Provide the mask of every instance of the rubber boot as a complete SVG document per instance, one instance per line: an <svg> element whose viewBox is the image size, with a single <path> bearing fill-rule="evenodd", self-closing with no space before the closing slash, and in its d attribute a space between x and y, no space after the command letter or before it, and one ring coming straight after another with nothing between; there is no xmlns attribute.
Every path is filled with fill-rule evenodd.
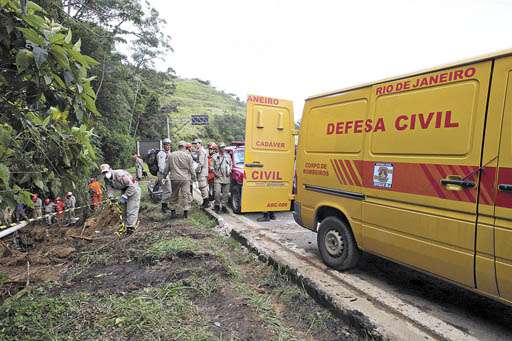
<svg viewBox="0 0 512 341"><path fill-rule="evenodd" d="M175 210L171 210L171 214L170 218L173 219L177 217L176 212Z"/></svg>
<svg viewBox="0 0 512 341"><path fill-rule="evenodd" d="M214 207L214 211L217 213L219 213L220 209L220 206L216 205Z"/></svg>
<svg viewBox="0 0 512 341"><path fill-rule="evenodd" d="M126 235L129 236L133 234L134 230L134 228L132 227L126 227Z"/></svg>
<svg viewBox="0 0 512 341"><path fill-rule="evenodd" d="M188 211L184 210L183 213L183 218L187 219L188 217Z"/></svg>
<svg viewBox="0 0 512 341"><path fill-rule="evenodd" d="M257 219L258 222L266 222L270 221L270 214L268 212L264 212L262 217L258 218Z"/></svg>
<svg viewBox="0 0 512 341"><path fill-rule="evenodd" d="M224 205L221 210L223 214L224 213L228 213L228 211L226 207Z"/></svg>
<svg viewBox="0 0 512 341"><path fill-rule="evenodd" d="M275 214L274 212L269 212L269 217L271 220L275 220L276 219Z"/></svg>
<svg viewBox="0 0 512 341"><path fill-rule="evenodd" d="M162 203L161 205L161 209L162 213L166 213L168 210L168 204L166 203Z"/></svg>
<svg viewBox="0 0 512 341"><path fill-rule="evenodd" d="M202 208L209 208L210 206L210 204L208 198L204 199L203 198Z"/></svg>

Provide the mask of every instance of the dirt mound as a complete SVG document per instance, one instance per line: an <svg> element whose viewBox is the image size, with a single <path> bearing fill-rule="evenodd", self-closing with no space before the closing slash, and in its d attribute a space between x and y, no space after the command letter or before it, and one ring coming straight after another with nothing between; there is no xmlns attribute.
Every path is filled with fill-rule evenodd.
<svg viewBox="0 0 512 341"><path fill-rule="evenodd" d="M77 252L96 241L103 241L117 238L114 231L117 231L120 220L119 214L114 207L108 207L100 213L86 220L84 226L72 226L68 227L35 225L28 226L5 238L0 243L0 273L6 278L3 282L5 287L17 289L0 292L0 303L2 302L4 295L10 296L16 291L22 288L27 283L58 281L62 273L66 269Z"/></svg>
<svg viewBox="0 0 512 341"><path fill-rule="evenodd" d="M113 206L109 206L103 210L98 216L87 219L85 223L85 230L89 232L94 232L98 230L109 230L113 232L117 229L120 222L120 216L115 207Z"/></svg>

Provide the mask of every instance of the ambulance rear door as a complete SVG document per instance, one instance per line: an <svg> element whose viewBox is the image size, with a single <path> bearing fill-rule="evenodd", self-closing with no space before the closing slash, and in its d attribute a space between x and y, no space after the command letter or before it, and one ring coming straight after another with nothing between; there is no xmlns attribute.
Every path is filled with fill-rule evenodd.
<svg viewBox="0 0 512 341"><path fill-rule="evenodd" d="M295 144L293 133L295 128L292 101L261 96L249 95L247 101L245 151L244 178L242 189L241 212L288 211L291 207L294 172Z"/></svg>

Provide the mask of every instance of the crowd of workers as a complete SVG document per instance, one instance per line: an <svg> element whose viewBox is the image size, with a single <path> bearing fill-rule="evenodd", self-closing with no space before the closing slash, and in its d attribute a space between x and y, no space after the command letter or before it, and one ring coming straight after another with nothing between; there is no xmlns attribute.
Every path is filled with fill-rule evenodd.
<svg viewBox="0 0 512 341"><path fill-rule="evenodd" d="M44 213L46 225L50 225L55 224L62 225L71 223L75 218L76 199L72 192L67 192L63 200L59 195L53 200L49 198L41 199L38 193L32 195L31 199L33 204L31 208L22 203L17 204L13 210L10 206L5 207L2 213L3 222L2 223L8 226L15 222L19 222L31 219L42 219Z"/></svg>
<svg viewBox="0 0 512 341"><path fill-rule="evenodd" d="M177 212L182 212L183 218L187 218L192 202L193 183L197 182L197 186L202 198L202 207L209 207L213 197L215 211L219 213L227 213L227 203L229 198L232 166L231 156L226 152L224 143L217 144L213 143L208 144L208 151L204 148L201 139L195 139L191 144L180 140L177 150L171 151L171 140L167 138L162 141L163 149L158 152L156 160L158 169L156 183L153 189L161 189L161 211L169 215L171 219L177 217ZM118 202L123 208L123 220L127 234L131 234L137 225L141 194L139 183L147 174L144 170L144 163L139 155L134 154L133 159L135 166L135 177L123 169L112 169L109 164L102 164L99 168L105 183L103 187L98 178L91 178L88 183L89 201L89 207L93 210L101 208L103 203L104 188L110 201ZM42 200L37 193L32 196L33 207L29 209L26 205L18 204L14 210L8 206L3 212L4 224L11 225L15 216L16 222L29 219L28 215L35 219L42 219L44 212L47 225L69 223L74 217L76 199L72 192L66 192L64 199L56 197L54 201L49 198ZM117 198L114 191L119 191L121 195Z"/></svg>
<svg viewBox="0 0 512 341"><path fill-rule="evenodd" d="M214 211L219 212L227 212L227 206L230 190L232 163L231 157L225 150L225 144L221 142L218 146L214 143L208 144L208 151L204 148L201 139L195 139L191 144L180 140L177 150L171 151L171 139L165 138L162 142L163 149L159 151L156 158L157 178L153 191L161 190L161 211L169 215L171 219L178 217L177 212L182 212L182 218L188 218L188 213L191 208L192 200L193 183L197 182L198 188L202 198L202 208L210 207L210 193L213 192L214 202ZM107 164L100 165L100 170L104 177L109 198L114 198L113 190L122 192L118 202L125 207L123 217L127 234L131 234L136 228L140 203L140 195L141 191L138 183L145 175L144 164L140 156L135 154L133 158L135 165L135 177L131 176L128 171L122 169L114 170ZM92 183L90 187L91 191L98 192L100 189L91 189Z"/></svg>

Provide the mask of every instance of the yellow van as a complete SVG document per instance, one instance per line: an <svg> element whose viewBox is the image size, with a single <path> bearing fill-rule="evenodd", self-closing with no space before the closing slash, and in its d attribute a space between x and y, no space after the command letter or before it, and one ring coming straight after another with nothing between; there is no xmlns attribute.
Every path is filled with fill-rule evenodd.
<svg viewBox="0 0 512 341"><path fill-rule="evenodd" d="M298 224L317 233L318 246L323 261L332 268L343 270L356 266L362 250L440 277L510 304L512 298L512 51L506 51L398 77L311 97L306 100L301 124L297 154L295 160L293 113L291 102L262 96L249 96L247 104L245 175L242 198L242 212L287 210L294 201L294 217ZM294 162L296 162L296 194L292 195Z"/></svg>

